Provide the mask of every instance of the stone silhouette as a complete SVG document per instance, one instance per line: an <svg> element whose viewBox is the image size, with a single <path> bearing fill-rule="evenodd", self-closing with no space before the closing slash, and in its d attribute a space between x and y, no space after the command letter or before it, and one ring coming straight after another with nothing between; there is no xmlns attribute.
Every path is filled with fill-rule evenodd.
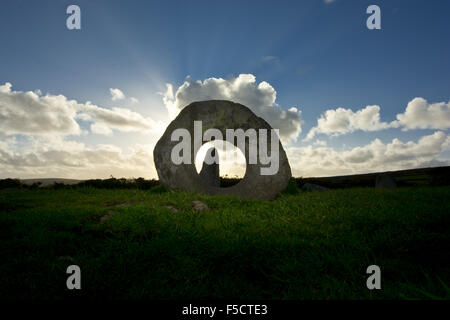
<svg viewBox="0 0 450 320"><path fill-rule="evenodd" d="M211 128L218 129L225 138L227 129L241 129L245 131L249 129L266 129L269 133L272 128L265 120L257 116L248 108L243 105L224 100L210 100L206 101L194 102L182 109L177 117L169 125L163 135L157 143L153 153L155 164L160 181L165 188L191 191L213 195L233 195L248 199L272 199L288 185L291 175L291 171L286 154L279 140L277 140L278 145L278 171L272 175L261 175L261 168L268 168L259 161L255 164L249 163L249 143L247 138L245 142L245 150L241 150L246 158L246 173L242 180L237 184L227 188L222 188L210 185L211 179L204 179L197 172L195 166L195 157L198 150L194 150L194 144L191 140L190 163L173 164L171 157L172 148L180 142L171 140L172 132L180 127L187 130L194 137L194 121L202 121L202 133ZM271 150L271 139L267 138L267 150ZM235 141L234 145L239 147Z"/></svg>
<svg viewBox="0 0 450 320"><path fill-rule="evenodd" d="M202 168L199 174L200 178L204 181L205 184L214 187L220 187L220 179L219 168L218 153L216 149L215 148L211 148L206 152L206 157L209 157L216 160L211 164L208 164L205 160L203 163Z"/></svg>

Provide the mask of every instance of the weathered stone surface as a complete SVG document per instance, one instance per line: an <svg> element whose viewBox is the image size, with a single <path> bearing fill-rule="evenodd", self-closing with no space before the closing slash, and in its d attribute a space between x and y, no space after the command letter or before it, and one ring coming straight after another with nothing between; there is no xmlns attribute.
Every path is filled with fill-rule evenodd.
<svg viewBox="0 0 450 320"><path fill-rule="evenodd" d="M395 180L392 177L387 174L380 174L376 176L375 187L378 188L388 188L386 189L395 188L397 187Z"/></svg>
<svg viewBox="0 0 450 320"><path fill-rule="evenodd" d="M218 160L211 164L208 164L204 161L200 172L199 175L206 185L214 187L220 187L219 162L218 164ZM218 152L215 148L211 148L207 151L206 155L208 158L208 156L212 158L213 159L218 159Z"/></svg>
<svg viewBox="0 0 450 320"><path fill-rule="evenodd" d="M195 167L195 157L198 150L194 150L194 145L191 146L191 163L176 165L171 161L171 152L173 147L180 142L171 140L171 133L178 128L186 128L194 138L194 121L201 120L203 124L202 133L211 128L215 128L221 131L225 138L227 129L241 129L246 130L252 128L256 130L263 129L272 130L271 126L263 119L257 116L249 109L243 105L223 100L211 100L192 103L183 109L174 121L170 123L163 135L156 145L153 153L155 164L160 181L165 188L193 191L213 195L234 195L242 198L253 199L272 199L287 186L291 175L291 171L286 154L279 141L279 171L274 175L261 175L260 169L268 166L260 164L249 164L248 149L248 141L246 141L245 150L241 150L246 158L246 173L242 180L237 184L227 188L209 186L198 174ZM270 139L268 139L268 148L270 151Z"/></svg>

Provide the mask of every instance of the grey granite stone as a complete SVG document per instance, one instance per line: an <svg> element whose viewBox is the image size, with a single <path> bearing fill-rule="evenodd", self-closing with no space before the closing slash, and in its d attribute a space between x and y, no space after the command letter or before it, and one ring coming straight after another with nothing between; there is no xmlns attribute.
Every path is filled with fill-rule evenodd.
<svg viewBox="0 0 450 320"><path fill-rule="evenodd" d="M193 140L191 147L191 160L189 164L184 163L177 165L172 162L171 157L172 148L177 145L180 141L171 141L171 133L178 128L186 128L194 138L194 121L202 120L202 133L211 128L215 128L221 131L223 136L226 136L226 129L241 129L246 130L252 128L256 130L267 129L270 133L271 126L263 119L257 116L248 108L243 105L224 100L210 100L208 101L194 102L182 109L179 114L169 125L163 135L157 143L153 152L155 164L160 181L165 188L192 191L212 195L234 195L238 197L249 199L272 199L287 186L291 175L291 169L285 151L279 141L279 168L277 173L273 175L262 175L260 169L268 166L260 163L250 164L248 155L249 145L247 138L245 150L241 150L246 158L246 173L242 180L237 184L227 188L222 188L209 185L208 181L204 181L197 172L195 166L195 157L198 150L194 150ZM270 151L270 137L267 144Z"/></svg>

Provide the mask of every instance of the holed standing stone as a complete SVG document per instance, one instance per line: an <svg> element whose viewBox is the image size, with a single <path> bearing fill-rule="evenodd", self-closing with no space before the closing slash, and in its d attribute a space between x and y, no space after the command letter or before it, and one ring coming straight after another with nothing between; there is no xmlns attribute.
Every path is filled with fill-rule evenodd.
<svg viewBox="0 0 450 320"><path fill-rule="evenodd" d="M234 195L238 197L249 199L273 199L281 191L287 187L292 172L285 152L279 140L279 168L277 173L273 175L262 175L260 169L269 166L259 163L249 164L249 144L247 138L245 144L245 150L241 150L246 157L246 172L242 180L237 184L227 188L211 186L197 172L195 166L195 157L198 150L194 150L194 121L202 121L202 135L207 129L214 128L220 130L225 140L226 134L226 129L241 129L245 131L252 128L258 132L260 128L268 130L267 149L270 150L270 132L272 128L265 120L257 116L248 108L241 104L223 100L211 100L207 101L194 102L182 109L178 115L169 125L163 135L157 143L153 153L155 164L160 181L165 188L191 191L213 195ZM174 164L171 159L171 150L180 142L171 140L172 132L179 128L185 128L191 133L191 163Z"/></svg>

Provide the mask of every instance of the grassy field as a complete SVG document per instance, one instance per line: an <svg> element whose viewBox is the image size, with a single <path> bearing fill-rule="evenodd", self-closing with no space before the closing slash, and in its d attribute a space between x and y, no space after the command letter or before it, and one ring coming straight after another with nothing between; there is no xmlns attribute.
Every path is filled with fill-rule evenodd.
<svg viewBox="0 0 450 320"><path fill-rule="evenodd" d="M398 188L391 190L368 188L339 189L322 192L290 192L273 201L250 201L227 197L212 197L182 192L163 192L158 187L148 190L110 190L87 187L52 189L0 189L0 299L199 299L203 298L290 299L450 299L450 187L427 187ZM80 265L82 277L82 290L66 290L66 267L72 264ZM373 264L380 265L382 274L382 290L368 290L366 286L366 268ZM192 200L199 200L208 205L211 210L199 212L192 208ZM105 214L109 218L100 223Z"/></svg>

